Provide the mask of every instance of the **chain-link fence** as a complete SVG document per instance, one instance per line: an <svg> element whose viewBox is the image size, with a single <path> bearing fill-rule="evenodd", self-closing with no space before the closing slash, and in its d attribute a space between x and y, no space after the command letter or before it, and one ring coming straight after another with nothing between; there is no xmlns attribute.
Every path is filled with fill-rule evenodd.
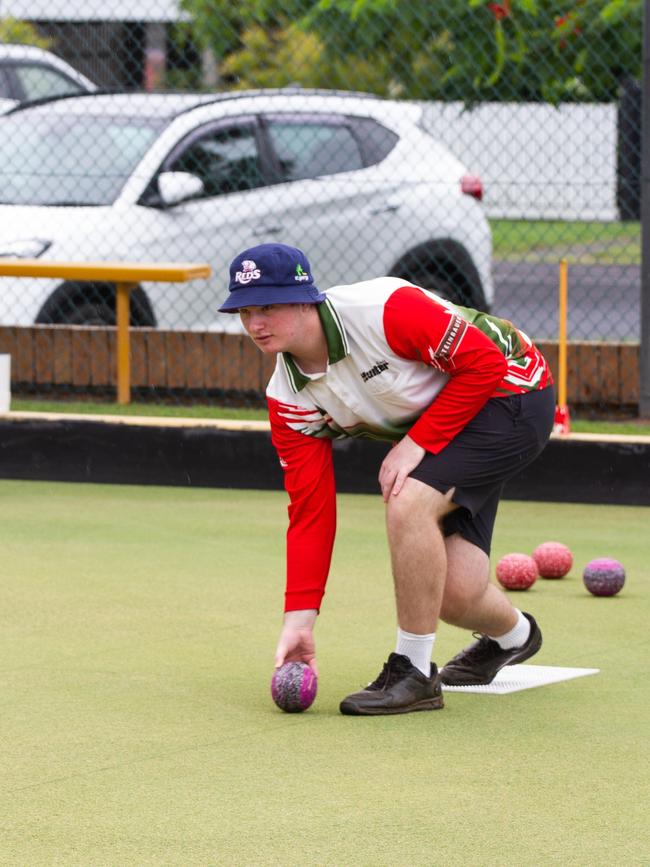
<svg viewBox="0 0 650 867"><path fill-rule="evenodd" d="M444 3L401 3L396 0L241 0L145 0L140 4L58 0L16 0L0 5L0 255L53 261L208 262L214 276L187 284L142 284L132 296L134 397L188 401L254 400L260 395L269 366L249 351L236 319L216 312L227 285L228 263L242 248L277 240L304 248L321 287L388 274L403 276L461 303L486 309L517 323L557 359L559 261L569 261L569 401L590 410L635 411L639 393L641 76L642 6L640 0L448 0ZM111 284L5 277L0 280L0 351L12 353L14 395L115 396L115 290Z"/></svg>

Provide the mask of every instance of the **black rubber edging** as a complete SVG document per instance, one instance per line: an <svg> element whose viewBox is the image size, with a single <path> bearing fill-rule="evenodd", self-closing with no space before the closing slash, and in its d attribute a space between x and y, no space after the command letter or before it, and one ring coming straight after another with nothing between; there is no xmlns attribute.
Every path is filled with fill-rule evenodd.
<svg viewBox="0 0 650 867"><path fill-rule="evenodd" d="M120 423L92 420L17 420L6 417L0 421L0 478L13 479L151 485L267 489L282 489L282 474L268 431L226 430L214 427ZM503 497L507 499L635 505L650 505L650 441L581 440L568 437L552 439L540 457L507 484ZM389 445L380 442L350 439L334 442L335 465L339 492L378 493L377 472Z"/></svg>

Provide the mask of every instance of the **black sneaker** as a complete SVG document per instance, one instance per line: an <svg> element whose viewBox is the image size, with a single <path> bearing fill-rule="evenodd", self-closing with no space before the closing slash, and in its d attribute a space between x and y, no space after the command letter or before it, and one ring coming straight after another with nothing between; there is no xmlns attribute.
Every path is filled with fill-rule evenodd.
<svg viewBox="0 0 650 867"><path fill-rule="evenodd" d="M497 642L485 635L476 635L478 640L458 654L443 667L440 673L442 684L452 686L484 685L489 684L503 667L522 662L535 654L542 646L542 635L538 625L532 615L522 612L531 624L530 634L524 645L518 648L502 649Z"/></svg>
<svg viewBox="0 0 650 867"><path fill-rule="evenodd" d="M379 715L405 713L414 711L439 709L443 707L443 698L437 669L434 663L431 664L431 673L429 679L413 665L405 655L391 653L378 678L365 689L350 695L340 703L340 712L347 715Z"/></svg>

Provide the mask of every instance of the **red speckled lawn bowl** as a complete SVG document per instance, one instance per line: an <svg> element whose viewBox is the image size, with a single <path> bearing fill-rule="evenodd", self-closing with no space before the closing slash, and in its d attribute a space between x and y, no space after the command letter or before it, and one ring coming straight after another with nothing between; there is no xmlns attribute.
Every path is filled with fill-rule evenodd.
<svg viewBox="0 0 650 867"><path fill-rule="evenodd" d="M538 576L538 570L535 560L527 554L517 552L506 555L499 560L496 567L496 577L499 583L507 590L526 590L534 584Z"/></svg>

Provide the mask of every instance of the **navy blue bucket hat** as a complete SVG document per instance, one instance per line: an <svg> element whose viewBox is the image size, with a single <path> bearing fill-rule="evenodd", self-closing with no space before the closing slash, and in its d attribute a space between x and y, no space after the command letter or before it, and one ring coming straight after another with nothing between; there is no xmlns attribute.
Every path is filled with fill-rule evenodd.
<svg viewBox="0 0 650 867"><path fill-rule="evenodd" d="M325 300L325 295L319 291L314 283L308 259L301 250L287 245L269 243L252 247L240 253L230 264L229 296L219 309L220 312L236 313L241 307L296 303L319 303Z"/></svg>

